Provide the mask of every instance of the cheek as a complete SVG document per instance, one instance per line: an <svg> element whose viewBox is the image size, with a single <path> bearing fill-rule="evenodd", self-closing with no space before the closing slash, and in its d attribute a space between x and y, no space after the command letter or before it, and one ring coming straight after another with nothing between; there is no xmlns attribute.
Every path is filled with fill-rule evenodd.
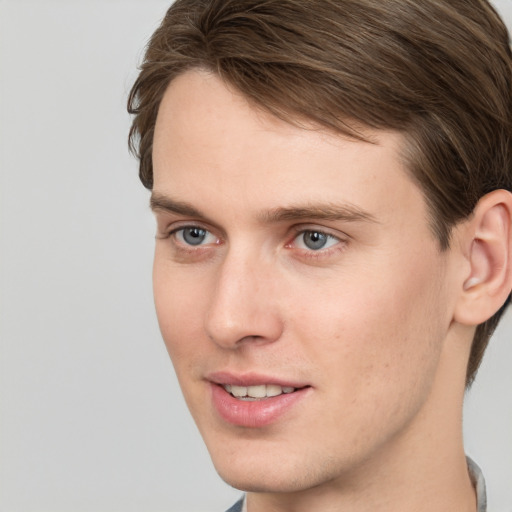
<svg viewBox="0 0 512 512"><path fill-rule="evenodd" d="M301 356L314 365L317 391L321 403L330 405L318 409L317 414L322 416L325 435L343 430L345 439L350 439L352 453L363 453L371 447L383 442L411 422L428 398L435 378L445 332L442 299L426 275L399 283L388 274L388 278L374 279L374 286L366 287L348 279L336 284L334 290L319 290L309 295L295 319L296 329L290 338L301 341ZM346 450L345 440L340 439L341 449Z"/></svg>
<svg viewBox="0 0 512 512"><path fill-rule="evenodd" d="M433 261L421 266L410 260L377 267L366 266L365 272L354 272L329 281L325 286L316 288L313 293L294 293L305 298L290 324L300 325L302 332L294 335L301 338L309 359L330 370L329 379L338 382L338 392L349 389L353 399L357 395L375 401L378 397L384 400L391 395L399 396L407 393L409 387L423 393L434 377L443 342L449 325L448 309L443 288L443 276L439 266Z"/></svg>
<svg viewBox="0 0 512 512"><path fill-rule="evenodd" d="M197 347L201 338L203 321L204 306L208 293L203 280L192 278L185 272L175 268L156 254L153 270L153 288L156 311L161 332L169 354L178 374L181 362L185 362L189 355L197 353Z"/></svg>

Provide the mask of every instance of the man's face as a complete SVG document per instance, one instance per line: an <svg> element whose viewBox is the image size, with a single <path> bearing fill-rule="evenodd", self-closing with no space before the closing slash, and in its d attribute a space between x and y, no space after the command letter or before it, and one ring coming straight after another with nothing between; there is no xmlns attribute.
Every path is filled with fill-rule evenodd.
<svg viewBox="0 0 512 512"><path fill-rule="evenodd" d="M154 292L159 323L185 397L220 475L237 488L264 491L297 491L341 478L399 453L410 453L411 445L425 435L434 420L431 411L444 343L450 329L454 300L449 284L453 265L449 251L441 253L428 225L424 196L407 175L399 158L400 135L384 132L368 132L377 143L353 141L322 130L297 128L255 109L213 75L196 71L183 74L171 83L160 107L154 139L154 204L158 228L154 268Z"/></svg>

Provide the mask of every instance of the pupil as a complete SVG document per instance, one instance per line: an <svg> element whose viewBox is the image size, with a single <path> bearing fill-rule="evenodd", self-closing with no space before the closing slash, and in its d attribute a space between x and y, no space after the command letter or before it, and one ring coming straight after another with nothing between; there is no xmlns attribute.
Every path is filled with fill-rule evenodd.
<svg viewBox="0 0 512 512"><path fill-rule="evenodd" d="M186 228L183 232L183 237L186 242L191 245L197 245L201 244L204 240L206 236L206 231L202 229L198 228Z"/></svg>
<svg viewBox="0 0 512 512"><path fill-rule="evenodd" d="M313 250L318 250L324 247L327 241L327 237L324 233L316 232L310 231L312 232L306 232L303 236L303 240L306 246Z"/></svg>

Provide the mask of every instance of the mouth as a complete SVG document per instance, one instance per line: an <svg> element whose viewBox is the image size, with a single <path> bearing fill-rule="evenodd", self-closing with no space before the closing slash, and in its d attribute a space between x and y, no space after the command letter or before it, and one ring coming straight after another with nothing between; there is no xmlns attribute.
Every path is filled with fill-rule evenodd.
<svg viewBox="0 0 512 512"><path fill-rule="evenodd" d="M302 388L297 388L290 386L282 386L274 384L263 384L247 386L242 386L230 384L221 384L225 391L235 398L244 401L257 401L275 397L285 394L290 394Z"/></svg>
<svg viewBox="0 0 512 512"><path fill-rule="evenodd" d="M211 392L211 398L214 408L219 416L223 421L235 426L253 428L266 427L290 417L302 401L307 399L313 391L311 385L277 378L253 374L237 375L225 372L219 372L208 376Z"/></svg>

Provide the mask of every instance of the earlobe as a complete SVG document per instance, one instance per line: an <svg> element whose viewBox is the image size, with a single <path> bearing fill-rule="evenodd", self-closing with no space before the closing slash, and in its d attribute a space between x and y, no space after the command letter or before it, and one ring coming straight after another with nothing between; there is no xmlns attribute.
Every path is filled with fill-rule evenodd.
<svg viewBox="0 0 512 512"><path fill-rule="evenodd" d="M496 190L483 197L476 206L473 216L468 222L465 233L467 252L470 270L464 281L461 295L456 308L455 320L465 325L477 325L487 320L503 305L511 291L512 285L512 194L504 190Z"/></svg>

